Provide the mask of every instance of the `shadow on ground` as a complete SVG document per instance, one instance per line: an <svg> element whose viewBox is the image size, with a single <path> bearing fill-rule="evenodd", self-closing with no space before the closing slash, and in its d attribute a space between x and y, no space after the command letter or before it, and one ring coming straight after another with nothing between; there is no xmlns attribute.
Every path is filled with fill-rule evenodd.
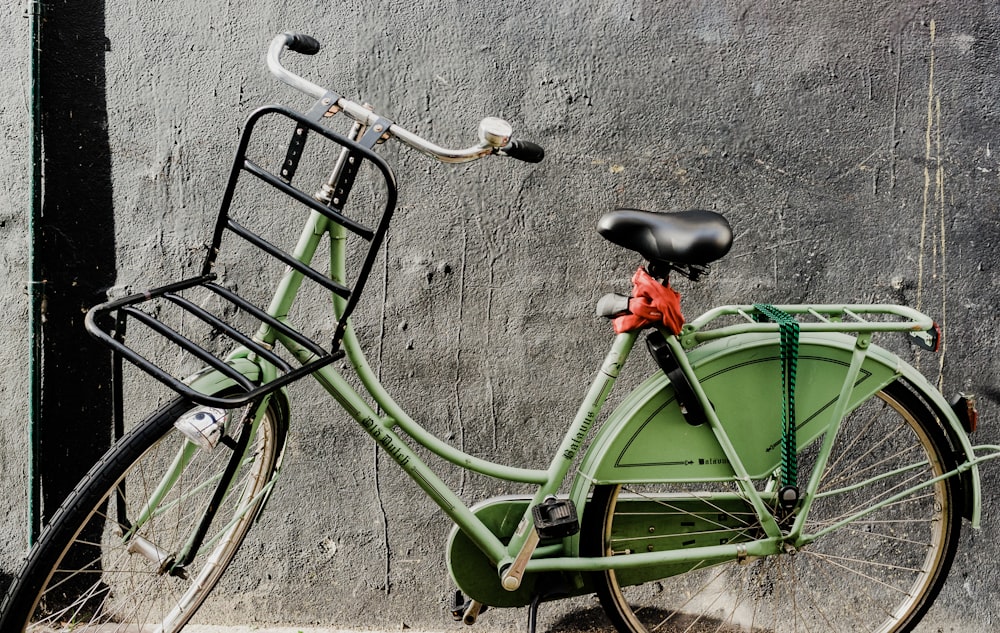
<svg viewBox="0 0 1000 633"><path fill-rule="evenodd" d="M615 629L603 610L598 606L574 611L549 624L543 629L544 633L615 633Z"/></svg>
<svg viewBox="0 0 1000 633"><path fill-rule="evenodd" d="M716 618L699 617L682 613L671 614L667 611L645 609L642 614L642 619L646 622L656 622L661 623L656 628L657 633L725 633L743 631L739 626L726 626L724 622ZM600 607L592 607L567 614L554 622L544 629L544 633L617 633L613 625Z"/></svg>

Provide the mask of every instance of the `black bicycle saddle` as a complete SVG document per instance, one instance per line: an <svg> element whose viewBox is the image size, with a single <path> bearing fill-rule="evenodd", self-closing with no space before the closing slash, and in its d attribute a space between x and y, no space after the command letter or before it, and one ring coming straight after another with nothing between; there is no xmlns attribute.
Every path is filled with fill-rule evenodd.
<svg viewBox="0 0 1000 633"><path fill-rule="evenodd" d="M654 212L632 209L617 209L602 216L598 223L598 232L609 241L639 253L652 263L677 264L702 266L721 258L729 251L733 240L732 228L721 214L704 210L692 210L672 213Z"/></svg>

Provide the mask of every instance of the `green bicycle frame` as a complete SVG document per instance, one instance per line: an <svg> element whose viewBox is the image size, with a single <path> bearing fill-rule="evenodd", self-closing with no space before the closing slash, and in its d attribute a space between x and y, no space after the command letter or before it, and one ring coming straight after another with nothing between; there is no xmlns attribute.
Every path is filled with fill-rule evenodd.
<svg viewBox="0 0 1000 633"><path fill-rule="evenodd" d="M338 371L328 366L317 371L315 377L376 442L401 466L459 527L500 571L510 565L528 537L526 530L515 533L506 545L433 473L396 431L400 430L435 455L468 470L504 480L536 485L537 489L521 520L530 521L530 507L559 492L635 341L636 333L618 335L567 431L557 452L547 470L512 468L471 456L436 438L408 416L384 389L366 360L353 329L349 326L342 342L353 369L382 414L357 393ZM751 483L762 473L752 473L744 463L744 438L732 439L729 428L716 415L684 348L715 341L745 345L748 337L775 342L775 324L747 324L724 331L697 331L700 324L719 317L710 313L680 336L668 338L708 415L710 435L723 454L718 464L727 464L720 477L734 480L756 511L767 538L748 545L723 545L696 551L641 554L627 557L578 558L576 537L570 537L564 545L540 549L527 567L528 572L560 571L592 571L775 553L790 539L801 539L801 525L809 509L807 504L790 535L781 530L772 512L770 500ZM910 320L905 323L827 322L803 325L804 340L820 347L835 345L837 371L824 376L838 386L834 405L827 413L832 422L817 428L816 436L829 429L828 438L835 437L839 421L867 391L851 397L861 371L872 373L868 365L881 369L876 382L881 385L909 372L888 368L885 351L871 354L870 336L875 331L919 331L931 326L925 317L911 310L887 306L781 307L795 312L864 314L874 312L900 314ZM569 494L582 508L589 485L616 481L603 477L602 467L608 464L607 438L617 437L627 425L615 418L597 435ZM336 281L344 278L343 228L316 216L303 234L299 252L309 258L324 230L329 233L331 245L331 275ZM973 515L978 522L978 472L971 448L966 440L960 448L968 455L963 468L970 474L976 494ZM274 337L307 363L311 355L275 333ZM845 350L845 332L860 332L850 350ZM276 300L276 305L285 313L292 292ZM343 300L333 296L335 309L341 309ZM821 462L829 455L829 446L823 447Z"/></svg>
<svg viewBox="0 0 1000 633"><path fill-rule="evenodd" d="M349 320L341 344L368 401L329 363L312 375L380 447L431 497L485 559L468 564L492 567L497 584L489 604L505 606L499 581L516 560L523 559L525 575L559 572L571 576L572 591L587 591L586 572L651 569L776 554L788 545L800 546L820 535L802 533L820 478L812 477L792 526L780 524L775 512L775 492L753 484L775 472L777 461L767 449L774 437L734 421L733 402L745 407L747 397L767 418L780 419L781 398L773 388L779 373L757 370L777 360L777 324L753 322L750 306L728 306L711 311L687 325L679 336L665 337L706 415L708 423L697 427L683 423L666 376L659 372L625 398L588 443L594 425L638 336L634 333L617 334L547 469L528 469L502 465L467 454L434 436L409 416L386 391L369 364ZM874 332L902 331L919 334L934 325L923 314L898 306L777 306L786 312L809 316L817 321L801 324L800 392L797 407L806 414L801 446L823 437L815 469L823 469L844 416L892 380L904 379L920 391L941 420L961 465L944 477L961 476L967 497L966 516L978 527L980 508L978 464L999 454L977 457L954 413L921 375L893 355L870 343ZM589 491L599 483L732 481L757 516L764 536L751 541L624 556L580 557L579 534L534 549L531 507L569 487L568 498L585 514ZM534 494L502 509L516 508L518 530L499 535L479 508L470 508L422 461L402 434L433 454L464 469L498 479L536 486ZM330 237L330 278L345 283L345 228L312 211L291 256L309 266L324 237ZM288 268L277 288L267 313L285 322L303 280L302 273ZM275 377L277 369L243 349L231 354L228 361L242 374L265 383ZM264 323L255 338L266 345L282 344L303 365L313 361L314 353ZM207 392L222 389L232 380L211 372L197 376L192 383ZM845 520L845 524L894 501L888 499ZM343 314L346 299L332 295L335 317ZM732 317L744 322L709 329L715 321ZM510 604L526 604L531 599L522 590ZM867 320L871 315L896 317L903 321ZM585 447L578 469L570 476L575 461ZM920 488L899 492L900 498ZM264 397L285 397L277 392Z"/></svg>

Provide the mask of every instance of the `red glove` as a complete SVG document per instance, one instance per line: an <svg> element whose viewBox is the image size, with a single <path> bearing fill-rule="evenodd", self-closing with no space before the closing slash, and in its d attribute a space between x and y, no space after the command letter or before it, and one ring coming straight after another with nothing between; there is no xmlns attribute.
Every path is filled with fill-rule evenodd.
<svg viewBox="0 0 1000 633"><path fill-rule="evenodd" d="M674 334L679 334L685 321L680 309L680 295L668 285L661 284L649 275L643 268L639 267L632 279L633 283L633 296L629 301L629 313L615 318L613 323L616 334L640 329L647 326L662 324Z"/></svg>

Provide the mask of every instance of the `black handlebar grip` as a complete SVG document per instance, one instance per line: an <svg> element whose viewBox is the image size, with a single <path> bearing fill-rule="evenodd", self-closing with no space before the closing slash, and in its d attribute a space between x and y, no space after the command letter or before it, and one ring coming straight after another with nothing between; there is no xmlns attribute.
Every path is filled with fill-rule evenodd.
<svg viewBox="0 0 1000 633"><path fill-rule="evenodd" d="M313 55L320 51L321 45L318 40L305 34L286 32L287 47L291 50L304 55Z"/></svg>
<svg viewBox="0 0 1000 633"><path fill-rule="evenodd" d="M515 140L503 149L503 153L508 156L526 162L533 163L537 163L543 160L545 153L543 148L539 145L528 141Z"/></svg>

